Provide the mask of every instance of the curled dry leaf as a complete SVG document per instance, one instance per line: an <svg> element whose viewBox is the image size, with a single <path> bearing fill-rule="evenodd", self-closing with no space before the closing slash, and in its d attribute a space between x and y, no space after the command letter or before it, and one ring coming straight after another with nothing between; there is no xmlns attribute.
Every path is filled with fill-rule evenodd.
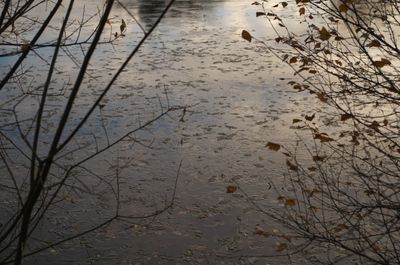
<svg viewBox="0 0 400 265"><path fill-rule="evenodd" d="M237 191L237 186L229 185L226 190L227 193L233 193Z"/></svg>
<svg viewBox="0 0 400 265"><path fill-rule="evenodd" d="M248 31L244 30L242 32L242 38L250 42L251 42L252 38L251 34L248 32Z"/></svg>

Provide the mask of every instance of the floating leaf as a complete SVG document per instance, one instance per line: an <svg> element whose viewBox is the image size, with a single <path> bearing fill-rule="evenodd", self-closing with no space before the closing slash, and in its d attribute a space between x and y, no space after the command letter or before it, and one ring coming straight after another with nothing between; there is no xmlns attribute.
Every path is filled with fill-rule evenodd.
<svg viewBox="0 0 400 265"><path fill-rule="evenodd" d="M237 191L237 186L233 186L231 185L227 187L226 192L229 193L233 193Z"/></svg>
<svg viewBox="0 0 400 265"><path fill-rule="evenodd" d="M278 243L276 247L276 251L278 252L282 252L282 251L287 249L288 247L289 246L285 243Z"/></svg>
<svg viewBox="0 0 400 265"><path fill-rule="evenodd" d="M252 38L251 34L248 32L248 31L244 30L242 32L242 38L250 42L251 42Z"/></svg>
<svg viewBox="0 0 400 265"><path fill-rule="evenodd" d="M296 204L296 200L294 199L286 199L285 204L285 206L295 206Z"/></svg>
<svg viewBox="0 0 400 265"><path fill-rule="evenodd" d="M302 7L299 9L299 13L300 15L304 15L305 13L305 9L306 8Z"/></svg>
<svg viewBox="0 0 400 265"><path fill-rule="evenodd" d="M277 151L281 148L281 145L279 144L274 143L270 142L269 141L266 145L266 147L267 147L272 150Z"/></svg>
<svg viewBox="0 0 400 265"><path fill-rule="evenodd" d="M334 230L336 232L340 232L344 230L347 230L349 227L345 224L337 224Z"/></svg>
<svg viewBox="0 0 400 265"><path fill-rule="evenodd" d="M261 224L257 224L256 227L254 234L259 235L266 237L272 236L271 235L271 233L264 231L260 225Z"/></svg>

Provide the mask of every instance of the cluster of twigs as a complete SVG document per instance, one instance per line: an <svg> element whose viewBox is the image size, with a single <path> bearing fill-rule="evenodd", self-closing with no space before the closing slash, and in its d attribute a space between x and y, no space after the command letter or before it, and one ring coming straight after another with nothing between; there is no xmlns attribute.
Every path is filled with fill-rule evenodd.
<svg viewBox="0 0 400 265"><path fill-rule="evenodd" d="M285 207L282 212L275 212L274 217L283 222L305 240L302 251L311 257L313 261L329 264L396 264L400 263L400 184L399 180L400 164L399 104L400 52L399 45L400 35L400 9L397 1L368 0L364 1L346 0L312 1L298 0L294 3L262 1L252 3L260 7L257 16L264 17L275 32L275 38L270 42L254 37L245 30L242 37L249 41L255 39L264 43L269 50L289 65L300 78L288 84L297 91L307 91L318 99L324 111L325 124L321 127L313 114L294 120L297 127L310 129L315 143L304 147L310 158L308 163L300 163L294 151L286 152L290 187L286 192L279 192L279 198ZM301 23L300 30L287 27L288 19L279 13L290 8ZM279 150L280 146L270 142L270 149ZM277 45L284 45L285 49L279 49Z"/></svg>
<svg viewBox="0 0 400 265"><path fill-rule="evenodd" d="M0 60L10 59L11 63L9 69L3 70L0 85L0 113L2 117L0 124L0 190L2 200L0 214L0 264L22 264L24 258L56 246L105 226L118 219L143 219L158 215L172 206L175 190L172 195L172 199L161 208L145 216L121 215L120 182L119 175L122 167L116 167L112 178L104 178L86 169L84 164L95 159L122 142L135 141L134 134L147 127L171 112L182 108L171 106L160 106L160 111L147 120L113 140L107 139L107 143L103 146L98 145L95 137L87 143L93 147L83 155L75 157L74 154L87 147L76 140L77 135L96 111L104 107L103 100L134 56L161 21L174 1L170 1L151 28L146 30L140 25L143 34L113 75L99 88L94 101L84 110L84 114L78 120L71 123L72 114L82 88L90 77L88 68L93 60L95 50L102 44L109 45L124 36L127 25L123 19L119 31L105 37L106 26L111 24L109 19L115 0L107 0L97 13L88 16L84 9L81 20L71 19L77 1L2 0L0 4L1 9L0 22ZM42 224L53 207L68 199L75 192L79 193L79 185L70 184L71 179L85 187L85 178L76 177L79 172L94 175L97 182L103 183L115 199L115 213L106 217L98 223L72 234L63 235L52 240L44 242L34 237L35 233ZM28 78L32 71L24 66L28 58L41 58L38 49L51 49L52 52L44 80L34 87ZM62 94L55 93L54 83L62 83L56 63L64 56L71 56L77 69L74 83L65 85ZM54 122L49 126L49 115L54 107L54 96L63 98L65 103ZM78 47L82 50L83 58L79 61L69 53L70 47ZM48 39L57 31L56 39ZM61 159L68 157L73 159Z"/></svg>

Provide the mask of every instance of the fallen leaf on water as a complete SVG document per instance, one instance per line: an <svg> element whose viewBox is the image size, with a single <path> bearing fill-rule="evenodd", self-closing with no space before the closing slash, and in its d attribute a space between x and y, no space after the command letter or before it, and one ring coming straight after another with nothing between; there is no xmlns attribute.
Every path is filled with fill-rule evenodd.
<svg viewBox="0 0 400 265"><path fill-rule="evenodd" d="M230 185L229 187L228 185L226 192L229 193L233 193L237 191L237 186L234 186Z"/></svg>
<svg viewBox="0 0 400 265"><path fill-rule="evenodd" d="M288 247L289 246L285 243L277 243L276 247L276 251L278 252L282 252L282 251L287 249Z"/></svg>
<svg viewBox="0 0 400 265"><path fill-rule="evenodd" d="M296 204L296 200L294 199L286 199L285 204L285 206L295 206Z"/></svg>

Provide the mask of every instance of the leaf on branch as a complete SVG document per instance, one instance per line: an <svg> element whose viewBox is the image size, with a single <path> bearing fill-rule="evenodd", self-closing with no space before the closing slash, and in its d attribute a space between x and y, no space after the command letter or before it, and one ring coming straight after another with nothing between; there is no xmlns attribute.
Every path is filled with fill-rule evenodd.
<svg viewBox="0 0 400 265"><path fill-rule="evenodd" d="M251 42L252 38L251 34L247 31L245 30L243 30L241 35L243 39L247 40L247 41Z"/></svg>
<svg viewBox="0 0 400 265"><path fill-rule="evenodd" d="M322 27L319 31L320 35L319 38L324 41L329 40L331 36L331 33L324 27Z"/></svg>
<svg viewBox="0 0 400 265"><path fill-rule="evenodd" d="M294 118L292 122L293 124L296 123L300 122L303 120L299 119L295 118L295 120Z"/></svg>
<svg viewBox="0 0 400 265"><path fill-rule="evenodd" d="M290 64L296 63L297 61L297 57L292 57L289 61Z"/></svg>
<svg viewBox="0 0 400 265"><path fill-rule="evenodd" d="M315 117L315 112L313 115L309 116L305 115L305 119L308 121L312 121Z"/></svg>
<svg viewBox="0 0 400 265"><path fill-rule="evenodd" d="M270 142L269 142L266 144L266 148L267 146L270 150L277 151L281 148L281 145L276 143Z"/></svg>
<svg viewBox="0 0 400 265"><path fill-rule="evenodd" d="M344 230L347 230L349 227L345 224L338 224L334 229L335 232L340 232Z"/></svg>
<svg viewBox="0 0 400 265"><path fill-rule="evenodd" d="M375 61L374 60L373 65L379 68L381 68L388 65L391 65L391 62L387 59L383 58L382 57L380 61Z"/></svg>
<svg viewBox="0 0 400 265"><path fill-rule="evenodd" d="M324 103L327 103L328 99L326 97L323 93L317 93L317 96L320 101Z"/></svg>
<svg viewBox="0 0 400 265"><path fill-rule="evenodd" d="M341 114L341 121L345 121L353 117L353 115L351 114L346 114L348 113L345 114Z"/></svg>
<svg viewBox="0 0 400 265"><path fill-rule="evenodd" d="M339 11L342 12L347 12L349 8L348 7L346 4L341 4L339 7Z"/></svg>
<svg viewBox="0 0 400 265"><path fill-rule="evenodd" d="M25 43L21 45L20 48L22 52L25 52L30 50L31 48L30 44L29 43Z"/></svg>
<svg viewBox="0 0 400 265"><path fill-rule="evenodd" d="M286 162L286 166L287 165L289 170L296 171L298 170L298 167L290 162L288 159Z"/></svg>
<svg viewBox="0 0 400 265"><path fill-rule="evenodd" d="M376 253L381 251L380 247L377 245L375 243L372 247L373 251L376 252Z"/></svg>
<svg viewBox="0 0 400 265"><path fill-rule="evenodd" d="M379 41L377 40L373 40L368 44L367 43L366 47L381 47L381 45Z"/></svg>
<svg viewBox="0 0 400 265"><path fill-rule="evenodd" d="M316 133L314 137L314 139L317 139L321 141L322 142L327 142L334 141L334 139L329 137L327 134L323 133Z"/></svg>
<svg viewBox="0 0 400 265"><path fill-rule="evenodd" d="M266 13L264 12L256 12L256 17L262 16L266 16Z"/></svg>
<svg viewBox="0 0 400 265"><path fill-rule="evenodd" d="M300 16L305 14L305 8L303 7L302 6L299 10L299 12Z"/></svg>
<svg viewBox="0 0 400 265"><path fill-rule="evenodd" d="M127 26L125 21L126 20L122 19L120 27L120 30L121 34L125 31Z"/></svg>
<svg viewBox="0 0 400 265"><path fill-rule="evenodd" d="M373 129L378 129L380 125L379 124L377 121L373 121L370 125L367 126Z"/></svg>
<svg viewBox="0 0 400 265"><path fill-rule="evenodd" d="M313 161L318 162L323 162L326 158L326 156L320 156L316 155L318 156L313 156Z"/></svg>
<svg viewBox="0 0 400 265"><path fill-rule="evenodd" d="M316 167L312 166L307 168L309 169L308 170L312 172L314 172L318 169Z"/></svg>
<svg viewBox="0 0 400 265"><path fill-rule="evenodd" d="M289 3L285 2L280 3L283 5L281 6L285 8L285 7L289 5L287 4Z"/></svg>

